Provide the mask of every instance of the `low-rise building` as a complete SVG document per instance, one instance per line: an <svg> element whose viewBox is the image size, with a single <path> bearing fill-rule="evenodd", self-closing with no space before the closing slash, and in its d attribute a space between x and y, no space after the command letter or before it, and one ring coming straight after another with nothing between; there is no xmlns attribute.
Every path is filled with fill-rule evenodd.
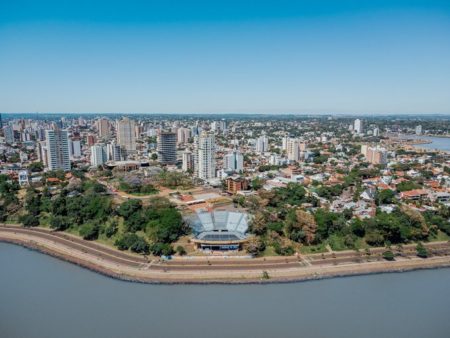
<svg viewBox="0 0 450 338"><path fill-rule="evenodd" d="M226 179L227 191L228 192L234 194L235 194L240 191L249 189L249 183L247 179L240 177L229 177Z"/></svg>

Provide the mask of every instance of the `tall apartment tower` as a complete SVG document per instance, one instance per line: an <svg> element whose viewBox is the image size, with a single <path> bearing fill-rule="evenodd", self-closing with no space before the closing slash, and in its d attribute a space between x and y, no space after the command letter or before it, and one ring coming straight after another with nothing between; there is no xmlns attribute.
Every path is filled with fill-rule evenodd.
<svg viewBox="0 0 450 338"><path fill-rule="evenodd" d="M107 153L106 146L102 144L96 144L98 145L91 146L90 151L91 149L91 155L90 162L91 160L91 165L96 167L100 165L103 165L107 160Z"/></svg>
<svg viewBox="0 0 450 338"><path fill-rule="evenodd" d="M12 144L15 142L14 137L14 132L12 127L8 125L7 125L2 128L3 130L4 137L7 144Z"/></svg>
<svg viewBox="0 0 450 338"><path fill-rule="evenodd" d="M136 151L135 123L134 120L125 117L117 122L117 143L128 153Z"/></svg>
<svg viewBox="0 0 450 338"><path fill-rule="evenodd" d="M227 170L231 170L237 172L243 170L243 156L238 150L234 150L228 154L224 156L224 169Z"/></svg>
<svg viewBox="0 0 450 338"><path fill-rule="evenodd" d="M269 141L266 135L264 133L263 135L259 137L256 141L256 152L263 153L267 152L269 149Z"/></svg>
<svg viewBox="0 0 450 338"><path fill-rule="evenodd" d="M186 172L192 170L194 170L194 157L193 153L189 151L185 151L182 155L182 170Z"/></svg>
<svg viewBox="0 0 450 338"><path fill-rule="evenodd" d="M289 160L292 161L299 161L300 157L300 143L298 139L289 139L287 143L287 155Z"/></svg>
<svg viewBox="0 0 450 338"><path fill-rule="evenodd" d="M102 138L106 139L110 137L111 135L111 131L110 124L109 120L105 118L102 118L96 121L96 125L99 137Z"/></svg>
<svg viewBox="0 0 450 338"><path fill-rule="evenodd" d="M176 149L177 135L173 132L167 132L161 131L157 137L157 141L158 161L162 164L172 164L176 163Z"/></svg>
<svg viewBox="0 0 450 338"><path fill-rule="evenodd" d="M283 151L287 151L288 149L288 143L290 139L291 138L287 135L285 135L284 137L283 135L282 142L282 149Z"/></svg>
<svg viewBox="0 0 450 338"><path fill-rule="evenodd" d="M76 158L80 158L82 153L81 152L81 141L78 139L69 139L69 156L71 159Z"/></svg>
<svg viewBox="0 0 450 338"><path fill-rule="evenodd" d="M46 130L46 137L47 159L47 166L49 170L59 170L70 171L71 167L70 161L69 150L68 134L67 130L62 130L57 128L53 130Z"/></svg>
<svg viewBox="0 0 450 338"><path fill-rule="evenodd" d="M363 134L363 121L359 119L356 119L354 122L354 131L358 134Z"/></svg>
<svg viewBox="0 0 450 338"><path fill-rule="evenodd" d="M191 130L188 128L179 128L177 132L177 143L178 145L182 145L186 144L191 136Z"/></svg>
<svg viewBox="0 0 450 338"><path fill-rule="evenodd" d="M216 176L215 147L215 140L214 133L207 132L203 131L198 139L197 162L197 176L202 179L207 180L214 178Z"/></svg>
<svg viewBox="0 0 450 338"><path fill-rule="evenodd" d="M120 145L116 144L115 141L110 142L112 143L107 144L107 159L111 161L120 161L122 157Z"/></svg>

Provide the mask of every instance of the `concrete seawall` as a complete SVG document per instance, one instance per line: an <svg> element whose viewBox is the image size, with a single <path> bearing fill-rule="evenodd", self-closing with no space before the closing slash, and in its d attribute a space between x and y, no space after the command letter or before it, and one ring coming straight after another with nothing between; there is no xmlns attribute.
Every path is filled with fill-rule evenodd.
<svg viewBox="0 0 450 338"><path fill-rule="evenodd" d="M413 256L398 257L396 261L390 262L380 259L378 254L367 261L356 262L356 254L351 252L343 253L336 253L337 257L320 258L320 254L297 257L269 257L265 259L215 259L213 263L207 260L189 261L181 259L166 263L155 260L145 260L140 257L136 257L89 242L84 247L84 241L80 239L76 240L61 238L49 233L42 232L38 233L30 229L17 228L7 229L0 227L0 241L16 244L38 251L116 279L143 283L168 284L205 284L214 283L227 284L293 282L338 277L390 272L398 272L445 267L450 267L450 246L444 242L426 245L438 253L432 257L424 259ZM262 279L265 271L270 279Z"/></svg>

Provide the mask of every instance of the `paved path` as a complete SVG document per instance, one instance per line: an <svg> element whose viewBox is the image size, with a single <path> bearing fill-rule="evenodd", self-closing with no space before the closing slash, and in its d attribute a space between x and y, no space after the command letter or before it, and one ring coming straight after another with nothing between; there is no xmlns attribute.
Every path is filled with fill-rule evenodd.
<svg viewBox="0 0 450 338"><path fill-rule="evenodd" d="M162 261L155 257L151 258L120 251L110 247L95 242L87 241L75 236L42 228L26 228L8 225L0 225L0 240L14 243L33 248L102 273L122 279L150 282L251 282L261 281L262 272L267 271L272 280L279 281L313 279L317 278L388 271L401 271L425 267L450 266L450 246L448 242L438 242L425 244L433 256L425 260L415 257L415 245L404 245L402 251L402 257L397 257L395 262L387 262L381 259L381 255L385 248L377 248L371 249L371 255L349 251L284 257L244 258L178 257L168 261Z"/></svg>

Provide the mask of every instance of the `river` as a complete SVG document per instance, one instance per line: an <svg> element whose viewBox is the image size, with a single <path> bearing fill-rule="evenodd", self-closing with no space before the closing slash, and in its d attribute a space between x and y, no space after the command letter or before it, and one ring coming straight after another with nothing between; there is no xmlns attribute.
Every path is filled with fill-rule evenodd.
<svg viewBox="0 0 450 338"><path fill-rule="evenodd" d="M374 337L417 338L448 338L450 334L450 269L428 270L404 273L382 274L286 284L254 285L148 285L114 280L40 253L9 244L0 243L0 338L103 337L150 337L155 338L174 337L212 337L216 338L245 337L251 338L298 337L369 338Z"/></svg>
<svg viewBox="0 0 450 338"><path fill-rule="evenodd" d="M402 138L419 139L424 140L431 141L431 143L425 144L419 144L415 145L415 147L420 148L434 150L436 149L444 151L449 151L450 153L450 138L448 137L433 137L429 136L413 135L403 135Z"/></svg>

